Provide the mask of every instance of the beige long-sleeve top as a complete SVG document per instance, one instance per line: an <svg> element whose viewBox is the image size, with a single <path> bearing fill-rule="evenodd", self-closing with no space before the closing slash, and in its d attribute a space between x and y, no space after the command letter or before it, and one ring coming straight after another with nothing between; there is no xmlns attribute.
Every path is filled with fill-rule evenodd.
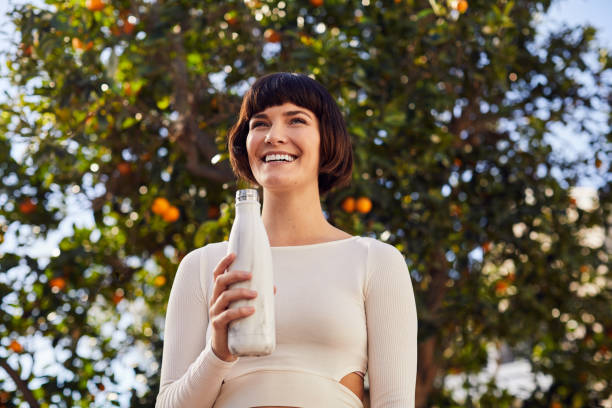
<svg viewBox="0 0 612 408"><path fill-rule="evenodd" d="M241 357L233 363L220 360L211 349L211 330L208 314L208 306L212 290L214 268L227 252L227 241L207 245L191 252L181 261L171 291L166 316L160 390L155 407L214 407L218 408L256 406L325 407L363 407L359 398L339 381L350 372L368 372L372 408L414 407L417 360L417 314L411 279L404 257L395 247L373 238L355 236L346 239L317 244L281 247L272 247L274 278L277 289L275 304L277 346L273 354L262 357Z"/></svg>

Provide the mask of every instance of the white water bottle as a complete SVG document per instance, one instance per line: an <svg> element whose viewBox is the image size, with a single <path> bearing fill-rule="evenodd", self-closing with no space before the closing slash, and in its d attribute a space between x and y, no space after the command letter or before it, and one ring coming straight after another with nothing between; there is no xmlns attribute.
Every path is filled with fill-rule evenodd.
<svg viewBox="0 0 612 408"><path fill-rule="evenodd" d="M228 347L231 353L237 356L261 356L270 354L276 346L273 269L272 258L269 240L260 214L261 208L258 196L258 191L254 189L241 189L236 192L236 216L229 236L228 253L232 252L237 255L228 270L238 270L252 272L251 280L234 283L231 288L248 288L257 292L257 296L253 299L243 299L231 303L230 308L249 306L254 307L255 311L249 316L230 322L228 333Z"/></svg>

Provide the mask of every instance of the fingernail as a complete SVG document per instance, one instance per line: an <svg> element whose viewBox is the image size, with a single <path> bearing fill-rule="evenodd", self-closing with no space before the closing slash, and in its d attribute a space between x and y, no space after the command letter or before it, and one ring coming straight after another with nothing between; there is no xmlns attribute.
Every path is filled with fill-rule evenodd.
<svg viewBox="0 0 612 408"><path fill-rule="evenodd" d="M242 306L241 311L247 313L245 312L250 312L254 311L254 307L243 307Z"/></svg>

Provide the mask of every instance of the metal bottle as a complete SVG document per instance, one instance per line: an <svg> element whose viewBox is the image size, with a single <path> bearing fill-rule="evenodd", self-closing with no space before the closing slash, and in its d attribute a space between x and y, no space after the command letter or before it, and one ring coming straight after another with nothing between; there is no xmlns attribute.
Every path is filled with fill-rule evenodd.
<svg viewBox="0 0 612 408"><path fill-rule="evenodd" d="M228 347L231 353L238 356L261 356L270 354L276 346L275 326L274 289L272 255L268 237L261 216L261 206L259 202L258 191L254 189L241 189L236 192L236 216L229 236L228 253L232 252L237 255L228 270L235 270L248 271L252 273L252 279L234 284L231 288L242 287L257 291L257 296L253 299L247 299L236 301L230 304L230 308L252 306L256 309L252 315L231 322L228 331Z"/></svg>

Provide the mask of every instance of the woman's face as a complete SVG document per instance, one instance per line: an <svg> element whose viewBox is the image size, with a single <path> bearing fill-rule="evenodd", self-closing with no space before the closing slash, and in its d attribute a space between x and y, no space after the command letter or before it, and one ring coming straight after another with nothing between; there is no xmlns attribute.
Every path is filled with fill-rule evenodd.
<svg viewBox="0 0 612 408"><path fill-rule="evenodd" d="M278 106L272 106L254 115L249 122L249 132L246 140L246 144L250 167L257 182L265 189L272 191L290 190L307 186L313 183L318 183L319 153L320 139L318 119L314 113L307 109L288 102ZM291 156L292 161L286 161L281 157L281 161L276 161L279 157L265 157L277 152L285 153Z"/></svg>

